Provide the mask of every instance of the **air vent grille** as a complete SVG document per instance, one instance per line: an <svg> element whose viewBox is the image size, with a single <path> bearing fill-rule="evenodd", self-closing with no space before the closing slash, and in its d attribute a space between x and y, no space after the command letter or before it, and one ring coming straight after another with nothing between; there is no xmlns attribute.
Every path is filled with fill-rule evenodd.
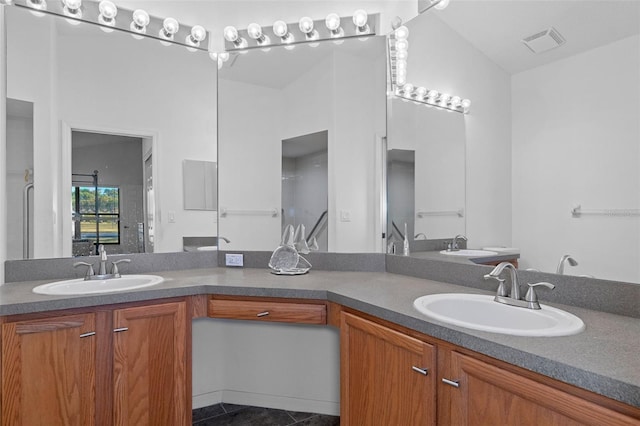
<svg viewBox="0 0 640 426"><path fill-rule="evenodd" d="M552 27L522 39L522 42L534 53L538 54L558 47L565 43L566 41L562 35L554 28Z"/></svg>

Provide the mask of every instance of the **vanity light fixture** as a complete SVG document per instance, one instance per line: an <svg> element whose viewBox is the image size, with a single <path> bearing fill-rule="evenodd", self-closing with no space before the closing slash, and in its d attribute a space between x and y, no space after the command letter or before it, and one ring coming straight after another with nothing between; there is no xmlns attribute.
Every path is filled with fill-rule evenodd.
<svg viewBox="0 0 640 426"><path fill-rule="evenodd" d="M207 31L202 27L197 25L193 27L181 25L173 18L162 18L151 16L143 9L131 10L117 7L112 0L89 1L77 0L57 0L46 3L47 0L11 0L11 4L18 7L25 8L38 15L48 14L62 17L73 23L84 22L97 25L105 32L111 32L115 30L126 32L139 39L146 37L158 40L164 44L176 44L186 47L190 50L199 50L208 52L208 46L201 46L202 42L208 37ZM131 20L125 19L115 19L119 15L131 16Z"/></svg>
<svg viewBox="0 0 640 426"><path fill-rule="evenodd" d="M278 20L270 27L263 28L257 23L250 24L246 30L232 28L227 26L224 31L225 51L240 51L258 48L264 49L276 45L288 45L292 49L294 44L310 42L311 47L319 41L332 40L337 43L346 38L367 36L376 34L376 24L379 18L378 13L369 17L363 9L355 13L353 17L341 17L335 13L331 13L321 20L314 20L307 16L302 18L294 24ZM349 25L341 26L349 19L353 20L354 26ZM246 40L246 44L238 41L242 39Z"/></svg>
<svg viewBox="0 0 640 426"><path fill-rule="evenodd" d="M387 92L402 99L429 106L434 106L440 109L444 109L464 113L468 113L471 102L467 99L463 99L459 96L454 96L431 89L429 90L424 87L416 87L412 84L407 82L406 78L407 74L407 64L409 43L408 41L409 31L407 27L400 25L388 36L388 44L389 70L391 89Z"/></svg>
<svg viewBox="0 0 640 426"><path fill-rule="evenodd" d="M118 11L116 5L112 2L108 0L102 0L99 4L98 8L99 12L98 22L102 25L108 27L114 27L116 22L115 19L117 15Z"/></svg>
<svg viewBox="0 0 640 426"><path fill-rule="evenodd" d="M175 35L179 30L180 26L177 20L173 18L169 17L164 19L162 27L159 31L159 36L163 39L169 41L173 41ZM162 43L166 45L170 45L170 43L164 42Z"/></svg>
<svg viewBox="0 0 640 426"><path fill-rule="evenodd" d="M146 34L146 28L150 21L150 17L148 13L142 9L138 9L133 12L132 17L132 21L130 25L130 29L134 32L140 34Z"/></svg>
<svg viewBox="0 0 640 426"><path fill-rule="evenodd" d="M450 0L418 0L418 10L420 14L432 8L434 8L438 10L442 10L446 8L449 4Z"/></svg>

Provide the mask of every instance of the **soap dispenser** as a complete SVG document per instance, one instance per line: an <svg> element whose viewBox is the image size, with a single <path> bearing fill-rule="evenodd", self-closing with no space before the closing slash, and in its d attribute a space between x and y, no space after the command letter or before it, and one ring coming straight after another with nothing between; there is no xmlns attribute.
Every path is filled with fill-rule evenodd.
<svg viewBox="0 0 640 426"><path fill-rule="evenodd" d="M410 253L409 248L409 244L407 228L407 224L405 221L404 226L404 232L403 251L403 255L405 256L409 256Z"/></svg>

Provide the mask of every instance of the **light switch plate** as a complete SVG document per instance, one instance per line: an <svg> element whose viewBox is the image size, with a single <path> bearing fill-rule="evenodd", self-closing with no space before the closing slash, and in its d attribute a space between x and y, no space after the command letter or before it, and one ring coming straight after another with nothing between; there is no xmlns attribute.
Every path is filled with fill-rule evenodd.
<svg viewBox="0 0 640 426"><path fill-rule="evenodd" d="M226 266L237 267L243 267L243 254L231 254L227 253L226 255L225 253L225 264Z"/></svg>
<svg viewBox="0 0 640 426"><path fill-rule="evenodd" d="M351 211L349 210L341 210L340 213L340 221L345 222L350 222L351 220Z"/></svg>

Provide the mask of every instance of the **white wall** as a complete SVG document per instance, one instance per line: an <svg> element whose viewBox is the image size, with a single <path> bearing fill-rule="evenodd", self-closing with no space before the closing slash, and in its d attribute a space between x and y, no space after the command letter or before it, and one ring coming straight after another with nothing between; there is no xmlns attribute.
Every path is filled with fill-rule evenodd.
<svg viewBox="0 0 640 426"><path fill-rule="evenodd" d="M202 319L194 321L193 360L193 407L197 408L221 402L279 408L294 411L312 412L339 415L339 331L331 327Z"/></svg>
<svg viewBox="0 0 640 426"><path fill-rule="evenodd" d="M469 247L478 247L497 244L508 244L511 240L511 142L510 76L440 20L432 13L425 13L408 23L410 43L407 82L470 99L472 103L470 113L464 116L464 128L466 140L466 234L469 238ZM446 176L442 176L440 183L446 182ZM443 117L450 113L442 112Z"/></svg>
<svg viewBox="0 0 640 426"><path fill-rule="evenodd" d="M58 36L54 27L47 24L52 18L36 18L20 8L9 8L8 18L9 55L8 96L34 102L35 173L36 257L58 257L71 254L62 252L62 235L67 235L58 217L67 217L69 202L61 199L69 192L64 186L61 167L60 122L66 122L73 127L110 129L123 133L143 134L156 137L157 149L154 153L154 182L157 195L156 200L155 252L182 251L182 236L216 235L216 212L183 211L181 163L184 158L216 161L216 65L206 54L189 52L178 46L163 46L155 40L134 40L128 35L117 32L106 34L97 28L81 35L73 33L79 29L64 22L64 33ZM174 213L175 223L168 223L169 212ZM53 208L55 225L51 224Z"/></svg>
<svg viewBox="0 0 640 426"><path fill-rule="evenodd" d="M622 281L639 282L640 226L637 217L586 216L572 219L570 212L577 204L584 209L640 209L640 173L637 166L640 155L640 73L640 37L634 36L566 59L514 75L512 80L513 108L513 242L522 252L522 266L553 272L562 254L572 254L579 263L577 267L566 267L565 272L571 274L585 274ZM611 256L611 250L616 250L615 256Z"/></svg>

